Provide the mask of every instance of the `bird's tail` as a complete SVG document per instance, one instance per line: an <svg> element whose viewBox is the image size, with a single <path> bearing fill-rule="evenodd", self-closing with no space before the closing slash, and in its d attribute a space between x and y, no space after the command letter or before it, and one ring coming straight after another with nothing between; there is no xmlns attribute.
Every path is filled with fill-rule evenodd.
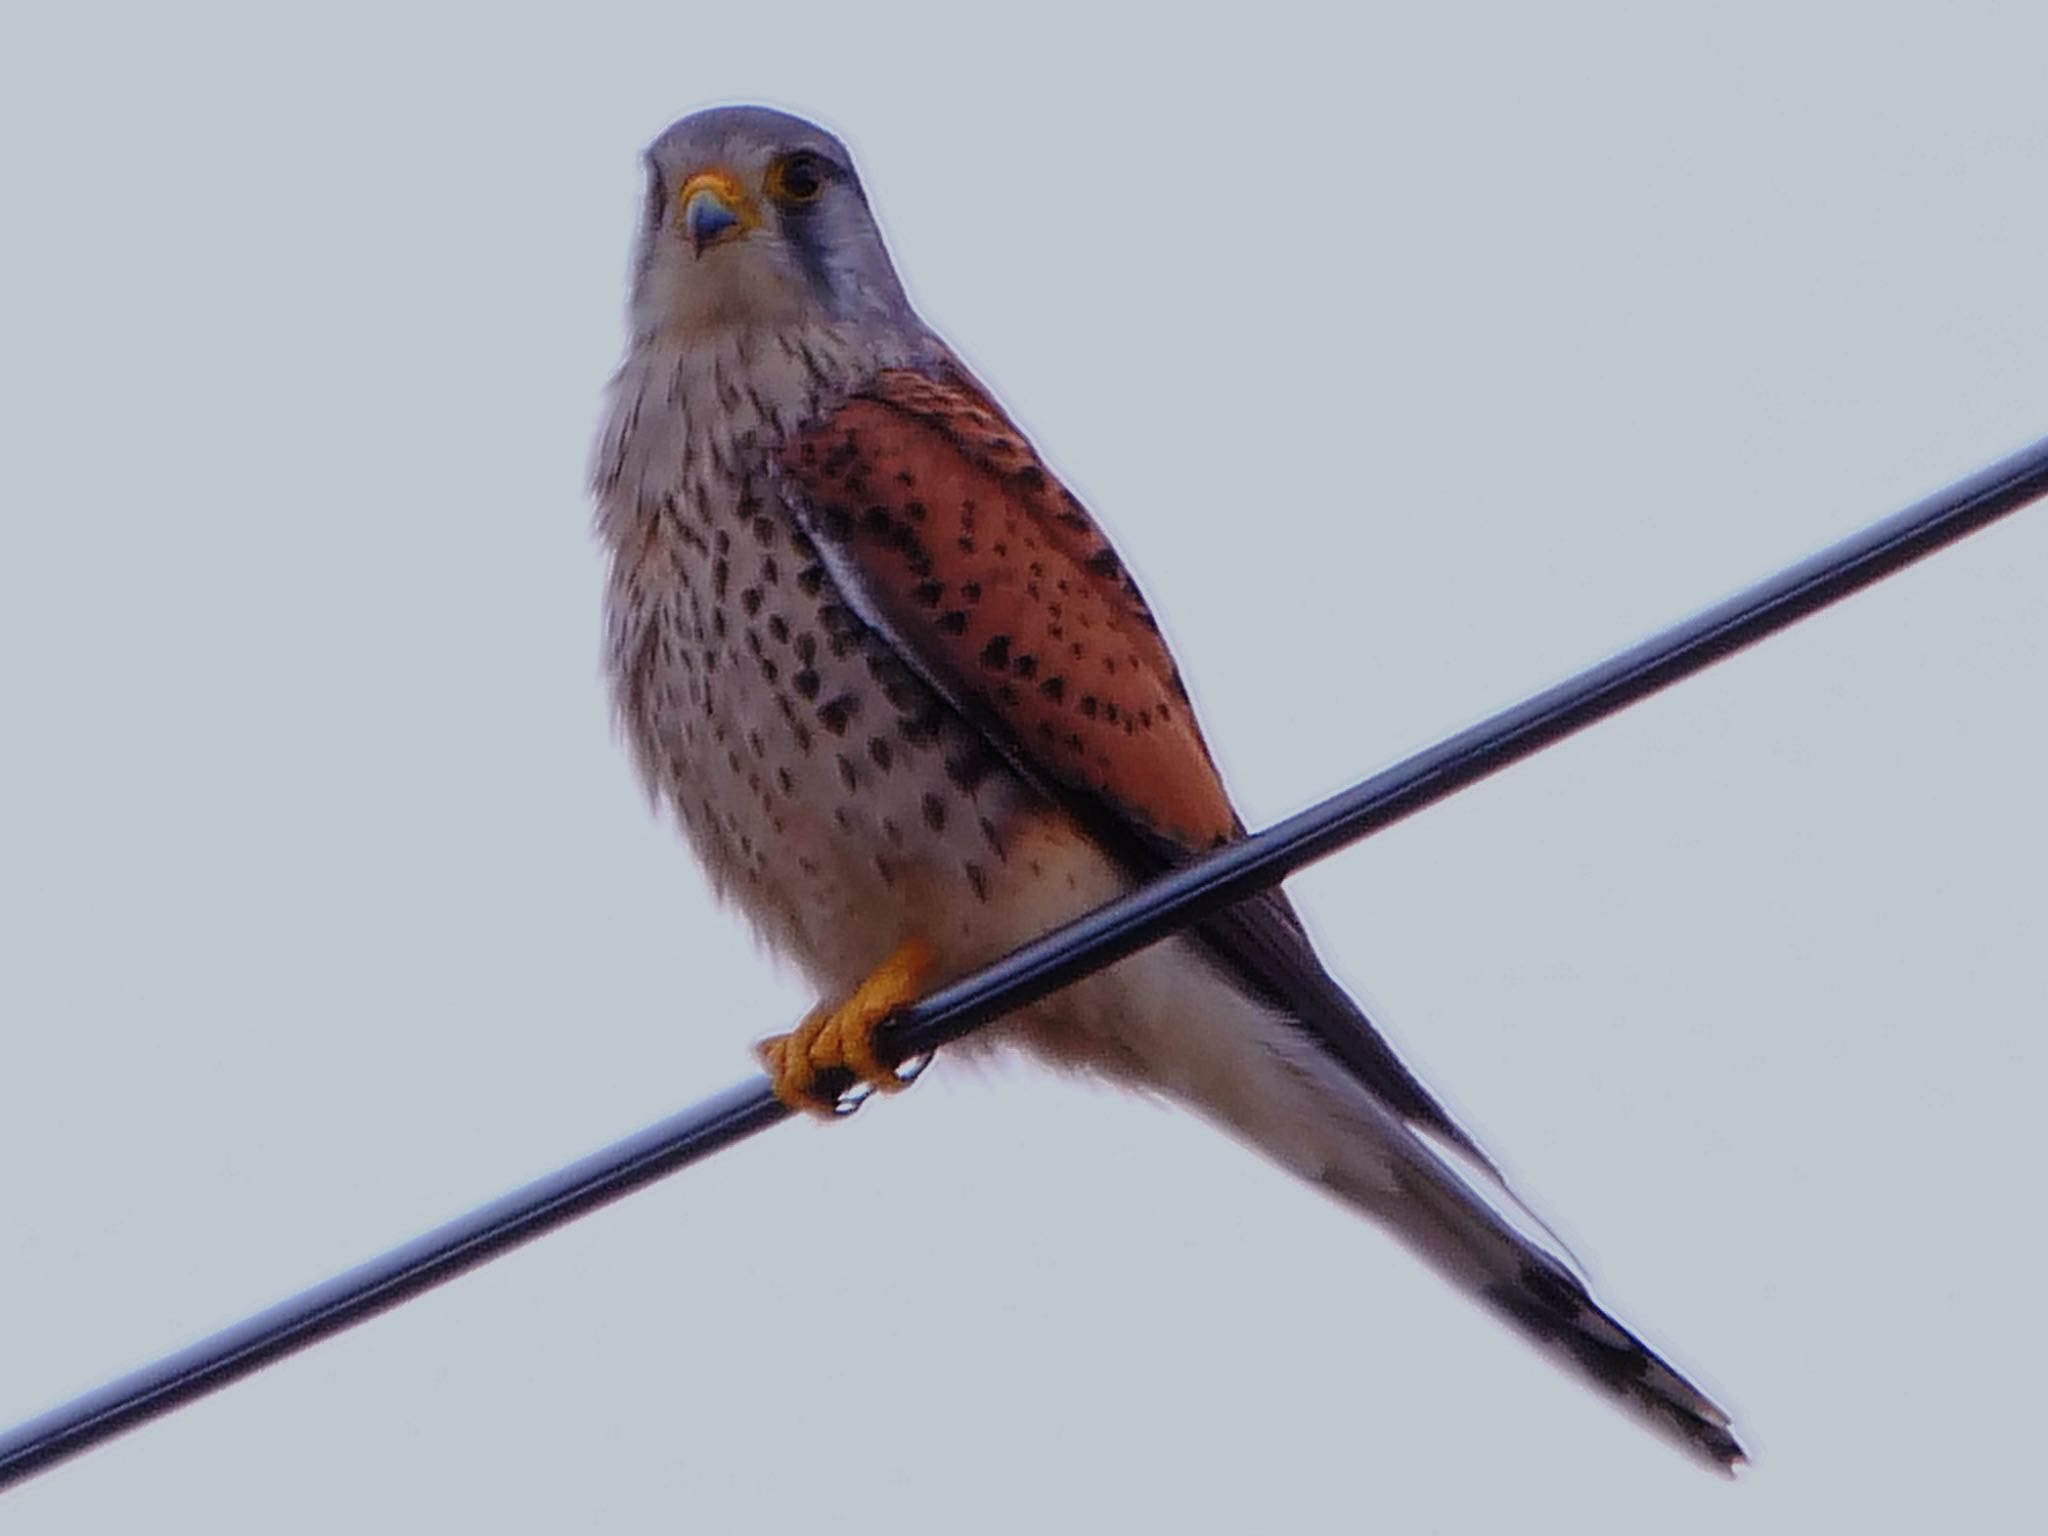
<svg viewBox="0 0 2048 1536"><path fill-rule="evenodd" d="M1542 1228L1464 1133L1437 1134L1449 1118L1423 1094L1420 1108L1385 1095L1383 1071L1365 1076L1322 1046L1318 1038L1184 942L1144 952L1076 989L1075 1017L1116 1043L1100 1057L1104 1067L1170 1095L1375 1220L1443 1275L1523 1333L1571 1373L1610 1396L1714 1469L1728 1473L1746 1459L1721 1409L1604 1309L1565 1260L1522 1228Z"/></svg>
<svg viewBox="0 0 2048 1536"><path fill-rule="evenodd" d="M1598 1303L1573 1271L1520 1230L1477 1187L1485 1180L1460 1178L1453 1160L1405 1126L1390 1127L1392 1146L1375 1135L1350 1141L1355 1157L1340 1152L1324 1166L1318 1182L1377 1220L1428 1263L1504 1319L1569 1371L1614 1398L1681 1447L1726 1475L1747 1460L1723 1410ZM1520 1205L1511 1192L1501 1189L1500 1200Z"/></svg>

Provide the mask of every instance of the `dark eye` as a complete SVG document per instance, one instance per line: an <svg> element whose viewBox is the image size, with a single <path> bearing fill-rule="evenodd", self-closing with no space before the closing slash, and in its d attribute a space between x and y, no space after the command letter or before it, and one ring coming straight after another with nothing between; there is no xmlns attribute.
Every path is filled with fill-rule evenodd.
<svg viewBox="0 0 2048 1536"><path fill-rule="evenodd" d="M823 157L808 151L797 151L783 157L771 166L765 185L769 195L779 202L789 205L802 205L815 201L821 194L829 177L830 167Z"/></svg>

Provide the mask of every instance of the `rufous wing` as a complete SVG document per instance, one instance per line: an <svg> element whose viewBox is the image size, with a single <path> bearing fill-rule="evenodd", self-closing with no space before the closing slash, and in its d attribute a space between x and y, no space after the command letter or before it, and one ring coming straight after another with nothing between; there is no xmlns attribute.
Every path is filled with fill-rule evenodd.
<svg viewBox="0 0 2048 1536"><path fill-rule="evenodd" d="M1235 834L1238 824L1159 630L1105 536L998 410L965 381L894 370L792 441L783 458L808 500L811 529L855 602L952 701L972 717L998 725L1012 755L1024 753L1034 779L1097 795L1146 829L1185 848L1206 848Z"/></svg>

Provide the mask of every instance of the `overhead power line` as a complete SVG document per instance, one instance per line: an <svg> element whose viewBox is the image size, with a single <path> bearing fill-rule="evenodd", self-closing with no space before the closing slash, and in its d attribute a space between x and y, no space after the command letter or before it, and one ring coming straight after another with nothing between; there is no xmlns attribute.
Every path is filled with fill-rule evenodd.
<svg viewBox="0 0 2048 1536"><path fill-rule="evenodd" d="M1189 864L924 998L881 1028L877 1045L919 1057L1229 905L1815 612L2048 493L2048 438L1301 813ZM477 1265L786 1118L765 1078L757 1078L658 1123L244 1321L21 1425L0 1439L0 1490L433 1287Z"/></svg>

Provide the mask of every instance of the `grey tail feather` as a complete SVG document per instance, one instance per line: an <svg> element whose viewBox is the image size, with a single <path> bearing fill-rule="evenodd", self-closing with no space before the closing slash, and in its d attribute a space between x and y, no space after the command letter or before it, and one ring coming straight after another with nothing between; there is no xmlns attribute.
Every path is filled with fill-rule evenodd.
<svg viewBox="0 0 2048 1536"><path fill-rule="evenodd" d="M1389 1200L1383 1165L1376 1178L1354 1183L1339 1166L1326 1171L1323 1181L1336 1193L1367 1210L1427 1262L1472 1294L1573 1374L1604 1392L1714 1470L1728 1475L1747 1460L1725 1411L1598 1304L1580 1278L1517 1231L1415 1143L1409 1145L1422 1156L1398 1162L1393 1172L1399 1193Z"/></svg>

